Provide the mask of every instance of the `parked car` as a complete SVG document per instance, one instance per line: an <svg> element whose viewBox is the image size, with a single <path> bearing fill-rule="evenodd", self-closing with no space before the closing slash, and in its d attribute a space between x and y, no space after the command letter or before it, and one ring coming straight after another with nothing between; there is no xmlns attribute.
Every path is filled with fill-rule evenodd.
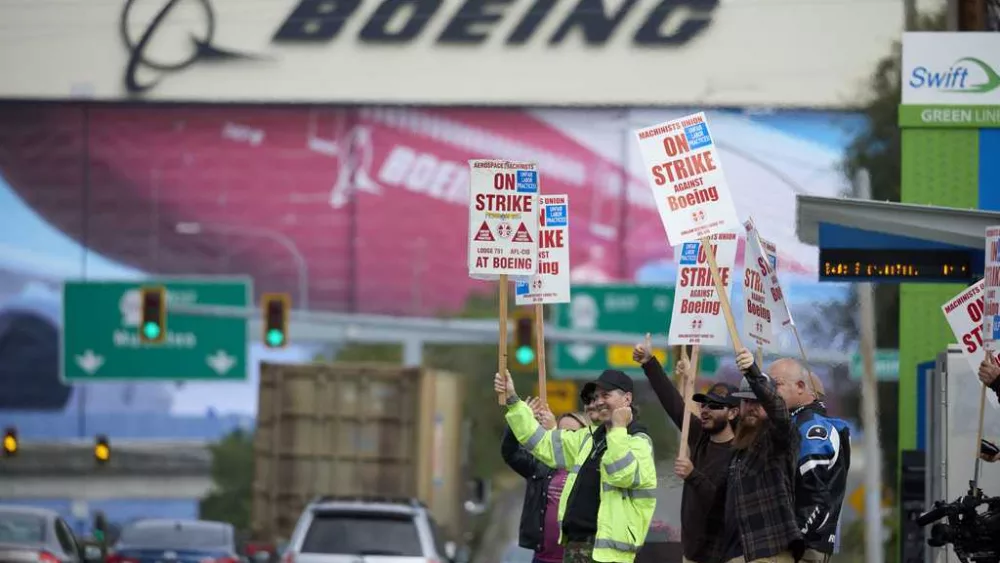
<svg viewBox="0 0 1000 563"><path fill-rule="evenodd" d="M109 552L107 563L239 563L241 559L237 553L234 527L227 523L199 520L143 519L129 524L122 528L119 538Z"/></svg>
<svg viewBox="0 0 1000 563"><path fill-rule="evenodd" d="M8 505L0 505L0 563L22 563L27 561L41 563L98 563L101 559L101 551L93 546L81 547L71 529L57 512L39 508Z"/></svg>
<svg viewBox="0 0 1000 563"><path fill-rule="evenodd" d="M399 499L364 497L322 497L308 504L299 519L282 559L282 563L357 563L360 557L369 563L442 563L454 561L455 543L444 541L444 537L424 504L414 499Z"/></svg>

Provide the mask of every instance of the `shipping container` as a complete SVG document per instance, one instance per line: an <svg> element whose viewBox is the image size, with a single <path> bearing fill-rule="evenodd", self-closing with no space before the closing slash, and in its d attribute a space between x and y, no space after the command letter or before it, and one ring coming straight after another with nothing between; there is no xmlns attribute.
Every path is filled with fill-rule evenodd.
<svg viewBox="0 0 1000 563"><path fill-rule="evenodd" d="M463 441L463 382L461 376L441 371L368 363L287 365L262 362L260 372L258 415L254 445L255 469L252 506L253 538L263 541L287 539L307 502L319 495L366 495L416 497L424 502L440 525L454 538L461 534L465 485Z"/></svg>

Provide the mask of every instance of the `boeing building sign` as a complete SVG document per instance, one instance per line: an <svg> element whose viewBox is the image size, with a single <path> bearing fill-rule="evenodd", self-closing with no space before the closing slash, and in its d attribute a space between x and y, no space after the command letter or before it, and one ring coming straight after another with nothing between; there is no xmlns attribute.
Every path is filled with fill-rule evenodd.
<svg viewBox="0 0 1000 563"><path fill-rule="evenodd" d="M795 17L784 2L725 3L715 0L129 0L118 2L72 2L43 0L5 13L6 35L0 70L7 79L0 86L0 99L68 99L232 102L425 104L434 105L721 106L848 107L877 60L889 51L902 19L884 16L885 9L866 16L864 6L823 3L824 17ZM811 53L829 53L819 69ZM865 38L844 43L844 35Z"/></svg>

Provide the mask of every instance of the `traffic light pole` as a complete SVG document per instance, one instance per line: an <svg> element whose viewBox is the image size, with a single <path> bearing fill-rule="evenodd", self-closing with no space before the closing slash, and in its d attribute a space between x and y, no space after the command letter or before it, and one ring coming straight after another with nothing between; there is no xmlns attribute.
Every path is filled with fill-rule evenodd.
<svg viewBox="0 0 1000 563"><path fill-rule="evenodd" d="M447 319L304 311L292 311L289 327L289 342L346 342L403 344L404 364L411 366L421 365L423 347L427 344L497 344L499 330L495 319ZM572 343L606 345L613 344L631 345L644 340L646 334L619 332L598 332L544 325L546 343ZM255 339L261 334L260 310L256 308L178 304L168 303L168 315L182 315L239 318L248 319L248 328ZM844 364L851 362L851 356L842 352L806 350L812 364ZM799 348L789 347L765 352L766 357L799 357ZM732 353L727 347L703 347L704 350L725 354Z"/></svg>

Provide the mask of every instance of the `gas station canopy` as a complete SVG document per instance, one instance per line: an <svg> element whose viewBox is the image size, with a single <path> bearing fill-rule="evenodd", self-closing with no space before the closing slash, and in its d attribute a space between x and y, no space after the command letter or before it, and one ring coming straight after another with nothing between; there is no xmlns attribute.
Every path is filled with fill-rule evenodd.
<svg viewBox="0 0 1000 563"><path fill-rule="evenodd" d="M958 209L925 205L885 202L847 198L836 198L799 195L797 199L797 235L802 242L822 247L831 245L840 246L836 240L825 240L827 233L835 239L838 229L828 230L823 225L837 226L845 230L860 230L927 242L926 250L946 245L981 251L985 248L985 227L1000 225L1000 213L970 209ZM871 244L861 248L883 248L881 244Z"/></svg>

